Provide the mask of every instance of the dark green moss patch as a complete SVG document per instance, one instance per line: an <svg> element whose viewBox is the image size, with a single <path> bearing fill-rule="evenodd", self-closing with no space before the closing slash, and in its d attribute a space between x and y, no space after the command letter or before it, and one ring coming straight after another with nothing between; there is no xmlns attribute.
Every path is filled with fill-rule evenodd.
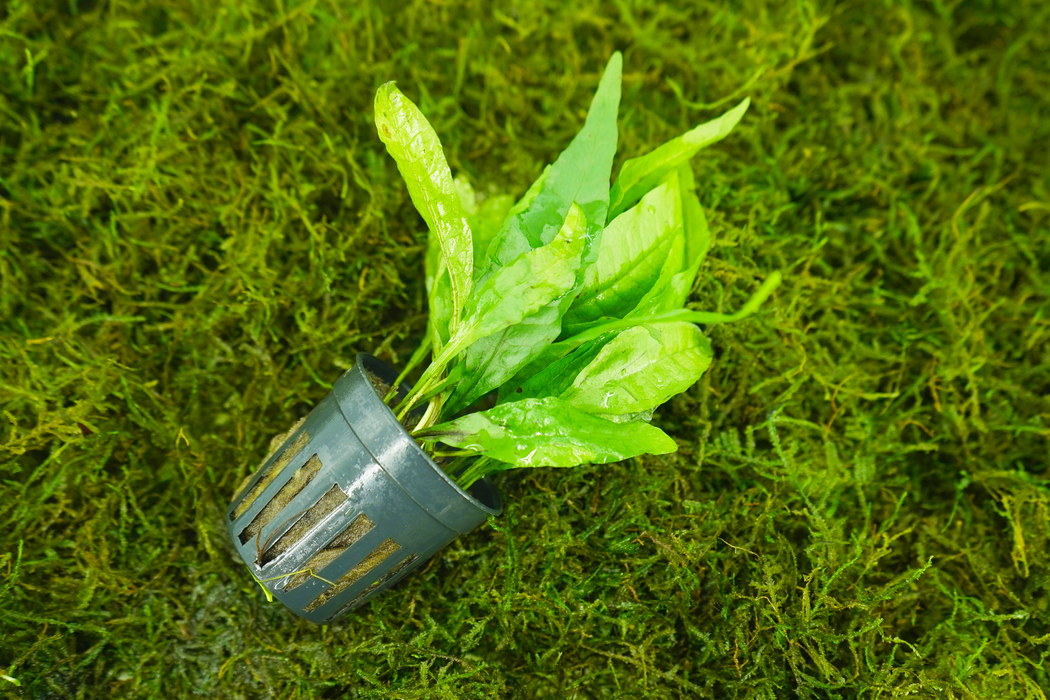
<svg viewBox="0 0 1050 700"><path fill-rule="evenodd" d="M0 3L0 640L0 689L8 697L437 698L1046 698L1050 652L1050 244L1048 6L1044 2L796 3L414 3L390 8L331 0L220 3L25 0ZM265 456L271 436L305 415L361 350L403 364L425 329L422 225L371 123L372 95L393 78L435 124L454 172L464 172L477 189L520 194L579 128L602 67L614 49L625 54L618 165L750 95L754 104L732 137L695 159L701 198L717 237L692 300L702 310L735 311L768 269L783 269L786 281L755 320L709 330L717 356L701 383L663 407L654 420L681 444L678 454L600 467L501 475L506 514L450 547L392 591L334 626L316 627L267 602L228 544L223 512L235 489Z"/></svg>

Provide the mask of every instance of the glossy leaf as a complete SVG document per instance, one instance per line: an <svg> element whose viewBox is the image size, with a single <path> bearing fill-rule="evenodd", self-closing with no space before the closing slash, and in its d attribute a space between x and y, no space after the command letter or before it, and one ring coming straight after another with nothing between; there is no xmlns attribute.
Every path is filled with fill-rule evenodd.
<svg viewBox="0 0 1050 700"><path fill-rule="evenodd" d="M453 312L452 294L449 273L444 263L441 250L432 237L426 252L424 270L429 310L428 321L428 334L433 345L434 357L438 354L449 339L449 325Z"/></svg>
<svg viewBox="0 0 1050 700"><path fill-rule="evenodd" d="M483 267L487 261L488 248L492 241L496 237L514 202L513 198L509 195L497 195L483 200L477 204L476 212L468 216L468 220L472 233L473 239L474 269L477 270Z"/></svg>
<svg viewBox="0 0 1050 700"><path fill-rule="evenodd" d="M477 291L465 310L462 334L469 335L471 341L516 324L533 315L543 307L571 291L574 286L585 238L586 221L580 208L573 206L569 211L559 234L548 244L519 256L512 264L498 270Z"/></svg>
<svg viewBox="0 0 1050 700"><path fill-rule="evenodd" d="M482 394L492 390L515 373L520 365L510 365L509 361L527 362L529 358L515 351L537 352L556 337L560 329L560 318L567 303L565 299L575 286L585 239L586 221L580 208L574 205L568 212L560 232L549 244L523 254L514 263L495 272L479 289L469 305L461 332L471 344L464 361L469 379L458 385L448 404L449 410L467 405ZM480 342L497 333L496 344Z"/></svg>
<svg viewBox="0 0 1050 700"><path fill-rule="evenodd" d="M696 311L681 308L645 316L629 317L622 319L613 319L558 342L568 345L581 345L609 332L660 322L682 322L712 325L736 322L748 317L756 312L765 301L782 282L782 274L775 270L760 286L739 311L733 314Z"/></svg>
<svg viewBox="0 0 1050 700"><path fill-rule="evenodd" d="M571 143L548 170L542 187L526 209L509 216L490 253L490 266L483 278L493 270L509 264L524 252L548 243L556 234L571 204L575 202L582 208L587 219L589 244L584 257L585 263L594 260L589 245L598 243L607 219L610 174L617 143L617 127L616 122L621 90L622 58L618 51L610 58L590 107L584 126Z"/></svg>
<svg viewBox="0 0 1050 700"><path fill-rule="evenodd" d="M711 243L710 231L701 205L695 193L695 183L690 165L684 163L679 169L679 182L684 183L682 189L682 208L684 235L681 240L684 245L684 269L679 272L674 267L675 261L670 256L657 281L628 316L633 317L647 316L680 308L684 306Z"/></svg>
<svg viewBox="0 0 1050 700"><path fill-rule="evenodd" d="M473 250L470 229L437 135L418 107L400 92L392 81L380 86L375 99L375 120L379 135L397 164L414 205L427 223L430 233L430 247L436 242L440 248L442 261L449 274L451 311L446 323L454 333L472 286ZM438 281L440 277L440 263L436 269ZM439 319L436 324L439 328L444 319Z"/></svg>
<svg viewBox="0 0 1050 700"><path fill-rule="evenodd" d="M580 371L570 387L559 396L575 407L592 413L625 414L651 410L693 385L710 365L713 357L710 343L697 326L687 323L657 323L633 328L622 332L604 347L594 360Z"/></svg>
<svg viewBox="0 0 1050 700"><path fill-rule="evenodd" d="M714 120L698 126L645 155L625 162L611 190L609 216L614 217L625 211L659 183L667 174L692 158L699 150L716 142L728 135L740 120L750 104L749 99L745 99L738 106Z"/></svg>
<svg viewBox="0 0 1050 700"><path fill-rule="evenodd" d="M569 467L585 463L608 463L643 454L666 454L677 450L677 444L661 430L644 422L628 423L615 423L574 408L560 399L550 397L542 399L531 399L499 405L487 411L471 414L450 422L435 426L416 436L474 451L518 467Z"/></svg>
<svg viewBox="0 0 1050 700"><path fill-rule="evenodd" d="M516 401L528 398L541 398L547 396L559 396L565 391L569 389L579 372L593 361L615 334L609 334L576 348L559 348L557 344L547 346L537 359L532 362L510 381L504 387L500 387L499 402Z"/></svg>
<svg viewBox="0 0 1050 700"><path fill-rule="evenodd" d="M529 363L557 338L561 328L560 320L568 303L564 298L547 305L521 323L480 339L468 347L463 356L465 375L446 403L443 415L452 415L472 404L479 398L496 389L516 375L521 368Z"/></svg>
<svg viewBox="0 0 1050 700"><path fill-rule="evenodd" d="M475 276L477 280L485 281L495 270L499 269L500 265L492 265L492 260L497 254L497 250L502 244L505 237L514 235L508 232L520 225L520 218L531 206L546 182L551 165L547 165L541 174L522 197L507 213L498 232L490 241L479 266L475 268Z"/></svg>
<svg viewBox="0 0 1050 700"><path fill-rule="evenodd" d="M585 269L581 286L564 322L565 331L571 333L601 317L622 317L631 311L652 287L665 267L672 266L674 275L683 267L683 247L673 245L683 235L682 202L677 173L673 173L659 186L644 196L637 205L614 219L605 230L598 251L597 260Z"/></svg>

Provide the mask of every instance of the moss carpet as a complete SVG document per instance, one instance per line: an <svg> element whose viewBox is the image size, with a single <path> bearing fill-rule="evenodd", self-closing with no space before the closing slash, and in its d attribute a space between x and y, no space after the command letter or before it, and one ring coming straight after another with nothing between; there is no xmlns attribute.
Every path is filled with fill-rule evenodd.
<svg viewBox="0 0 1050 700"><path fill-rule="evenodd" d="M1050 182L1050 4L1036 0L824 0L654 3L650 0L350 2L346 0L5 0L0 6L0 696L15 698L1046 698L1050 684ZM693 161L716 240L691 303L698 309L735 311L770 270L782 269L786 282L754 319L708 330L718 356L703 381L659 410L654 420L681 444L677 454L599 467L508 472L498 478L506 514L457 541L392 592L335 625L316 627L267 602L229 546L221 517L234 489L265 454L270 439L307 413L362 350L402 363L424 333L423 226L370 120L375 88L393 78L423 109L442 138L451 167L483 191L520 194L578 130L605 60L618 48L625 56L618 165L750 96L754 104L734 134Z"/></svg>

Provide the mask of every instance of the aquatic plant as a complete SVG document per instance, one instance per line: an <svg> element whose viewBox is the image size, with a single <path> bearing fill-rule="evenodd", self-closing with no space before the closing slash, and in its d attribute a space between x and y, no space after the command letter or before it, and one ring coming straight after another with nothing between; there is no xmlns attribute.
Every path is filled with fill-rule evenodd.
<svg viewBox="0 0 1050 700"><path fill-rule="evenodd" d="M695 128L640 157L626 161L610 189L609 183L616 147L622 59L616 52L608 63L581 131L516 204L506 196L478 201L468 183L453 179L437 135L421 111L390 81L379 88L374 102L378 134L395 160L429 232L425 269L429 308L426 336L404 370L403 378L430 354L432 359L407 397L395 409L402 421L425 404L421 418L412 422L412 433L464 489L482 476L512 467L568 466L616 461L643 454L665 454L678 449L673 439L649 422L655 408L694 384L712 362L711 344L697 324L726 323L751 315L781 281L773 272L739 313L731 315L693 311L685 305L712 240L689 161L699 150L727 136L749 107L747 99L720 117ZM480 399L496 391L497 400L490 409L470 411Z"/></svg>

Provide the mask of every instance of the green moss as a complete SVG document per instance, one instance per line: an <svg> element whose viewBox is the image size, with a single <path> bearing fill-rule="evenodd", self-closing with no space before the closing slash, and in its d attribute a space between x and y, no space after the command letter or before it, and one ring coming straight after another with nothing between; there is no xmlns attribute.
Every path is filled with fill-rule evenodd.
<svg viewBox="0 0 1050 700"><path fill-rule="evenodd" d="M0 7L0 656L1 690L13 697L383 697L1042 698L1050 684L1050 471L1050 276L1048 9L1042 2L700 3L414 3L405 10L331 0L224 3L13 0ZM435 124L452 166L479 187L520 194L578 129L602 66L615 48L626 57L619 163L681 132L747 93L754 105L734 136L696 159L700 192L717 238L692 301L701 309L736 310L767 269L784 269L786 281L756 321L710 329L718 357L702 383L662 408L654 420L682 444L678 454L595 468L502 475L506 515L455 543L396 589L335 626L314 627L266 600L229 547L220 517L233 490L266 453L269 439L307 413L360 350L401 364L424 331L423 229L369 120L378 84L395 78Z"/></svg>

